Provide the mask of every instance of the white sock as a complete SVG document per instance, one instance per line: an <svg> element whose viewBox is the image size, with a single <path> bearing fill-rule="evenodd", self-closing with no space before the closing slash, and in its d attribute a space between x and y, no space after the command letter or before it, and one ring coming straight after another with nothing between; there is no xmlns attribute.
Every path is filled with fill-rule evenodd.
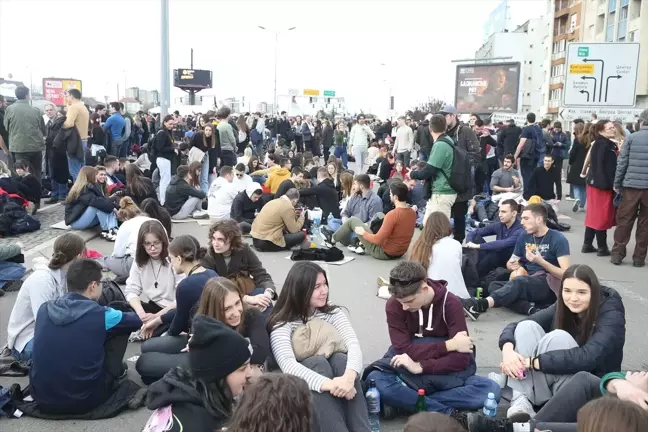
<svg viewBox="0 0 648 432"><path fill-rule="evenodd" d="M513 390L512 394L512 398L511 401L515 400L521 397L527 397L524 394L516 390Z"/></svg>
<svg viewBox="0 0 648 432"><path fill-rule="evenodd" d="M513 432L533 432L531 428L531 427L530 423L514 423L513 426Z"/></svg>

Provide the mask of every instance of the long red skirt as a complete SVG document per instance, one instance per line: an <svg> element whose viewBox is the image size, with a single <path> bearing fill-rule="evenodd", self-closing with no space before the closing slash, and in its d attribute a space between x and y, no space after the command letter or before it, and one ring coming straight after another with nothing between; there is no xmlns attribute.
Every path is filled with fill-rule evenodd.
<svg viewBox="0 0 648 432"><path fill-rule="evenodd" d="M586 200L586 208L585 226L597 230L607 230L615 226L615 216L616 210L613 204L614 191L610 190L604 190L588 185L587 184L586 189L587 202Z"/></svg>

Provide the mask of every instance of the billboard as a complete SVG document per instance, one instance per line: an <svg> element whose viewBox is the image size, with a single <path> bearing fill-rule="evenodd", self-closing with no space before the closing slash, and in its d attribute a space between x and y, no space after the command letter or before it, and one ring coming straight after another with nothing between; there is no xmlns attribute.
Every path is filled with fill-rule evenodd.
<svg viewBox="0 0 648 432"><path fill-rule="evenodd" d="M467 64L457 66L456 76L455 105L459 113L488 113L496 111L510 113L516 113L518 109L518 102L520 79L520 62L515 63Z"/></svg>
<svg viewBox="0 0 648 432"><path fill-rule="evenodd" d="M212 72L207 70L187 69L174 69L174 86L183 89L196 90L212 88Z"/></svg>
<svg viewBox="0 0 648 432"><path fill-rule="evenodd" d="M71 79L49 78L43 78L43 93L44 99L48 100L55 104L60 106L65 105L65 99L68 89L77 89L82 92L82 84L81 80Z"/></svg>

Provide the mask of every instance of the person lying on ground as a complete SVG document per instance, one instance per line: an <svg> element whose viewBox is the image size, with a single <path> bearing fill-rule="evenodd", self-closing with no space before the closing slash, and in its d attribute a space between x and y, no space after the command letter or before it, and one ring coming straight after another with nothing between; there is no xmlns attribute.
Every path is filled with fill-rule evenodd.
<svg viewBox="0 0 648 432"><path fill-rule="evenodd" d="M97 170L93 167L85 166L82 167L76 180L69 192L65 204L65 224L77 230L83 230L98 225L101 227L101 238L111 241L116 240L118 222L117 221L115 204L108 198L104 195L97 183Z"/></svg>
<svg viewBox="0 0 648 432"><path fill-rule="evenodd" d="M198 216L203 217L202 202L206 198L206 194L199 189L190 185L191 179L188 166L182 165L177 168L176 175L172 177L166 192L164 206L175 221Z"/></svg>
<svg viewBox="0 0 648 432"><path fill-rule="evenodd" d="M330 176L326 168L321 166L317 171L317 185L313 187L302 189L300 191L300 197L315 197L317 205L322 211L321 221L326 221L331 214L333 218L340 219L339 194L335 186L334 180ZM283 182L286 183L288 180Z"/></svg>
<svg viewBox="0 0 648 432"><path fill-rule="evenodd" d="M220 170L220 176L213 181L210 187L208 195L208 212L209 218L217 221L220 220L229 219L232 206L234 200L239 191L238 186L233 183L234 173L232 168L228 166L223 166Z"/></svg>
<svg viewBox="0 0 648 432"><path fill-rule="evenodd" d="M46 301L38 312L33 342L32 365L30 371L30 382L31 396L41 412L52 414L81 414L90 412L108 401L119 385L121 377L125 376L126 370L123 361L130 333L138 329L143 324L136 314L102 306L97 303L102 294L102 273L100 264L90 259L76 259L69 267L67 273L67 293L58 299Z"/></svg>
<svg viewBox="0 0 648 432"><path fill-rule="evenodd" d="M161 379L150 386L147 401L147 408L156 411L149 420L147 426L154 424L172 424L168 432L213 432L221 429L227 424L234 410L235 400L242 394L253 374L250 364L251 348L248 341L242 336L224 324L213 318L203 315L197 315L193 321L193 334L188 345L188 360L185 365L173 368Z"/></svg>
<svg viewBox="0 0 648 432"><path fill-rule="evenodd" d="M124 292L126 300L144 323L148 322L163 315L176 307L175 299L176 285L183 278L175 274L169 259L169 240L166 232L160 222L156 220L151 220L143 223L139 231L134 263L131 268ZM143 294L148 301L143 303L140 298ZM164 332L158 331L156 336Z"/></svg>
<svg viewBox="0 0 648 432"><path fill-rule="evenodd" d="M264 204L261 198L263 193L261 185L258 183L254 182L247 185L246 190L245 190L238 193L232 203L230 213L230 218L237 222L242 233L246 235L250 233L253 221L261 210Z"/></svg>
<svg viewBox="0 0 648 432"><path fill-rule="evenodd" d="M547 211L543 204L538 203L527 205L522 212L521 223L526 232L519 237L513 252L507 264L507 269L515 274L509 282L491 282L488 288L488 298L462 300L466 313L470 315L472 319L477 319L480 314L493 307L506 307L518 313L525 315L531 315L541 309L547 307L555 302L561 279L570 262L569 242L563 234L547 227Z"/></svg>
<svg viewBox="0 0 648 432"><path fill-rule="evenodd" d="M395 206L394 210L385 215L379 230L374 234L369 225L362 222L359 218L354 217L348 218L334 234L326 225L322 229L328 243L332 245L339 242L345 245L351 245L352 240L350 234L355 233L360 244L355 247L354 252L364 254L366 250L373 258L384 260L397 259L406 253L414 233L416 222L416 213L406 202L409 190L403 182L395 182L390 185L390 193L391 199Z"/></svg>
<svg viewBox="0 0 648 432"><path fill-rule="evenodd" d="M290 189L280 198L271 200L264 206L255 219L252 225L251 234L254 246L257 250L267 252L286 250L298 245L305 241L306 237L305 233L301 231L304 224L305 216L302 208L296 208L300 195L298 189Z"/></svg>
<svg viewBox="0 0 648 432"><path fill-rule="evenodd" d="M459 411L481 409L489 393L493 393L498 401L500 397L500 386L495 381L475 375L476 369L472 340L467 333L467 327L460 300L446 289L443 284L426 278L426 270L421 264L411 261L401 261L391 270L389 290L392 296L387 302L385 308L391 346L384 358L372 364L364 373L364 380L374 380L384 406L414 412L417 402L419 388L425 389L427 411L443 413L453 418L465 427L467 423L466 413ZM405 384L399 386L399 375Z"/></svg>
<svg viewBox="0 0 648 432"><path fill-rule="evenodd" d="M274 193L274 198L279 198L285 194L289 189L295 188L299 189L304 182L305 184L304 173L304 169L298 166L291 168L290 177L282 181Z"/></svg>
<svg viewBox="0 0 648 432"><path fill-rule="evenodd" d="M362 354L359 342L346 314L339 307L329 303L329 290L326 272L314 262L301 261L294 264L287 276L275 307L268 323L272 353L282 373L296 376L306 381L314 400L316 430L352 431L369 431L369 424L366 403L359 377L363 369ZM293 344L294 337L302 326L322 324L322 336L320 341L308 339L307 334L314 335L315 333L301 332L300 343ZM329 352L325 346L335 345Z"/></svg>
<svg viewBox="0 0 648 432"><path fill-rule="evenodd" d="M508 199L500 203L499 208L499 222L487 224L483 227L475 229L467 234L468 242L465 247L479 250L479 258L477 266L478 273L480 280L493 270L500 267L505 267L512 254L519 237L523 234L524 230L518 216L518 210L519 206L515 200ZM495 235L495 241L486 241L484 237Z"/></svg>
<svg viewBox="0 0 648 432"><path fill-rule="evenodd" d="M66 275L71 262L82 254L85 249L85 243L78 235L71 233L66 233L56 239L54 243L52 256L48 263L42 263L35 260L33 267L34 272L25 280L17 296L10 315L7 330L7 346L14 358L20 361L30 360L32 356L36 316L42 304L48 301L57 299L66 293Z"/></svg>

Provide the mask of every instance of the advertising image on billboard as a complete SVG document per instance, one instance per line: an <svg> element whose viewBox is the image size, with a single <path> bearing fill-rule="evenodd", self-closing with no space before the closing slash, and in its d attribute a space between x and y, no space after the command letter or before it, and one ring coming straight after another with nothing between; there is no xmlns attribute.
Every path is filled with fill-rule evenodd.
<svg viewBox="0 0 648 432"><path fill-rule="evenodd" d="M455 105L459 113L488 113L496 111L501 112L514 113L518 112L518 101L520 74L520 62L514 63L482 64L458 65L456 75Z"/></svg>
<svg viewBox="0 0 648 432"><path fill-rule="evenodd" d="M69 89L77 89L82 92L82 84L81 80L71 79L49 78L43 78L43 94L45 99L59 106L65 105L65 98Z"/></svg>
<svg viewBox="0 0 648 432"><path fill-rule="evenodd" d="M174 69L174 86L183 89L193 89L195 90L212 88L212 72L208 70L184 69Z"/></svg>

